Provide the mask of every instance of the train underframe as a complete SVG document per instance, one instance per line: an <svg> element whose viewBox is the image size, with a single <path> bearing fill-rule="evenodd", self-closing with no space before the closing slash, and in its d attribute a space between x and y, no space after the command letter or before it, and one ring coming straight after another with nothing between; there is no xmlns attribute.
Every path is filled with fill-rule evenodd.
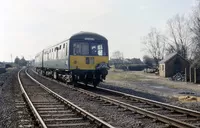
<svg viewBox="0 0 200 128"><path fill-rule="evenodd" d="M59 70L43 68L36 68L36 70L38 73L51 78L65 82L69 84L73 84L75 85L79 82L81 82L85 84L85 85L90 84L91 84L95 87L99 85L99 83L106 79L106 76L108 73L107 69L102 68L104 69L92 70L82 70L78 69L67 71L63 70Z"/></svg>

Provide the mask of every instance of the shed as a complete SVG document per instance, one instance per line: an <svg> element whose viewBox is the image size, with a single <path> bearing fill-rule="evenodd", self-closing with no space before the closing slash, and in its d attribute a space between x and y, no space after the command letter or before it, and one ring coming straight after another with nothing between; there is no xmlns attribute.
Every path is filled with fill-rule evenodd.
<svg viewBox="0 0 200 128"><path fill-rule="evenodd" d="M161 60L159 63L159 75L165 77L170 77L179 72L185 72L185 69L189 70L189 68L190 64L188 60L182 57L182 56L175 52L176 53L172 53L165 57L165 59Z"/></svg>

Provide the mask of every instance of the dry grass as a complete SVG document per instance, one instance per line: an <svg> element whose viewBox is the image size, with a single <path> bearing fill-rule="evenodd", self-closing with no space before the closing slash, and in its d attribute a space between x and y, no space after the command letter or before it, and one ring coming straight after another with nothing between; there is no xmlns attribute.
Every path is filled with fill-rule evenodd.
<svg viewBox="0 0 200 128"><path fill-rule="evenodd" d="M113 69L111 70L110 70L108 75L107 78L108 79L112 80L116 80L131 81L140 81L144 79L146 79L146 77L142 76L138 74L139 75L135 74L134 74L130 72L118 70Z"/></svg>
<svg viewBox="0 0 200 128"><path fill-rule="evenodd" d="M157 76L153 74L145 73L141 71L125 71L113 69L110 69L107 78L107 80L116 81L114 80L119 81L136 82L144 82L144 81L148 82L157 86L165 86L170 88L179 89L188 89L198 91L196 90L200 91L200 88L198 86L191 83L181 82L177 82L168 80L168 78L164 78L159 76Z"/></svg>
<svg viewBox="0 0 200 128"><path fill-rule="evenodd" d="M178 99L179 101L184 102L200 102L200 97L192 96L179 96Z"/></svg>

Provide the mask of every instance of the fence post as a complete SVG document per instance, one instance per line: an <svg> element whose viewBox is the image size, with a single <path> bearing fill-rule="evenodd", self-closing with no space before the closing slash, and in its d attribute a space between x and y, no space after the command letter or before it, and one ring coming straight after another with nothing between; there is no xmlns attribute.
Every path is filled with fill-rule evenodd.
<svg viewBox="0 0 200 128"><path fill-rule="evenodd" d="M185 68L185 82L187 82L187 76L188 72L187 74L187 68Z"/></svg>
<svg viewBox="0 0 200 128"><path fill-rule="evenodd" d="M194 82L194 68L190 67L190 82Z"/></svg>
<svg viewBox="0 0 200 128"><path fill-rule="evenodd" d="M192 81L192 68L190 66L189 71L189 77L191 83Z"/></svg>
<svg viewBox="0 0 200 128"><path fill-rule="evenodd" d="M196 68L194 68L194 83L196 83L197 82L196 77Z"/></svg>

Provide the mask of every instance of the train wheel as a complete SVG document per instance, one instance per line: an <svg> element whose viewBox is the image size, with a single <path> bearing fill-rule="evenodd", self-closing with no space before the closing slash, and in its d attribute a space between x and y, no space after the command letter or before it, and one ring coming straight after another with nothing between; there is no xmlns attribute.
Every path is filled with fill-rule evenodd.
<svg viewBox="0 0 200 128"><path fill-rule="evenodd" d="M53 74L53 78L57 80L58 79L58 75L56 71L54 71Z"/></svg>
<svg viewBox="0 0 200 128"><path fill-rule="evenodd" d="M83 82L86 87L88 85L88 81L86 80Z"/></svg>
<svg viewBox="0 0 200 128"><path fill-rule="evenodd" d="M46 73L48 72L44 71L43 72L43 76L47 76Z"/></svg>
<svg viewBox="0 0 200 128"><path fill-rule="evenodd" d="M95 80L94 82L93 80L93 85L95 89L99 84L101 82L99 80Z"/></svg>
<svg viewBox="0 0 200 128"><path fill-rule="evenodd" d="M77 81L73 81L73 86L76 87L77 87L78 84Z"/></svg>
<svg viewBox="0 0 200 128"><path fill-rule="evenodd" d="M42 75L43 75L43 70L40 70L39 74Z"/></svg>
<svg viewBox="0 0 200 128"><path fill-rule="evenodd" d="M73 80L71 75L67 75L66 80L66 84L69 85L73 85Z"/></svg>
<svg viewBox="0 0 200 128"><path fill-rule="evenodd" d="M46 72L45 70L41 70L43 71L41 72L44 77Z"/></svg>

